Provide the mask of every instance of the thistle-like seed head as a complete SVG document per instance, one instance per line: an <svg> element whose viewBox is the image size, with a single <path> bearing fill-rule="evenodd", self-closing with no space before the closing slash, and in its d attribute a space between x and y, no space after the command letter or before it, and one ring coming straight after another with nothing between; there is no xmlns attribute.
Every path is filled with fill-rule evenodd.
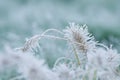
<svg viewBox="0 0 120 80"><path fill-rule="evenodd" d="M67 38L68 39L70 44L74 45L77 50L78 51L83 53L87 53L89 51L93 51L91 50L95 49L95 45L96 43L93 36L90 34L89 35L88 29L86 25L81 26L77 24L73 23L70 23L70 26L66 28L68 29L64 30L65 34L65 38Z"/></svg>

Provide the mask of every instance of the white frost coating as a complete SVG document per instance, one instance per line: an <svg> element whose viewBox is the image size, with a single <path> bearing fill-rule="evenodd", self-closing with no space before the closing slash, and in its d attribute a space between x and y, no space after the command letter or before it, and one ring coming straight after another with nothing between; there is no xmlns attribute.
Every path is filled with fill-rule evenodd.
<svg viewBox="0 0 120 80"><path fill-rule="evenodd" d="M18 49L23 51L13 51L12 49L8 48L7 47L7 52L4 54L0 54L0 76L0 80L4 80L3 76L1 78L1 74L2 75L5 75L6 80L21 80L21 78L24 78L26 80L120 80L120 55L117 51L117 50L108 47L103 44L96 42L93 36L89 33L87 28L84 24L84 26L77 25L79 24L71 23L68 28L64 30L64 32L55 29L51 29L47 30L41 34L39 35L34 36L26 41L25 45L21 48ZM39 46L38 41L43 38L40 37L44 37L58 39L62 40L67 41L69 45L68 47L70 47L74 54L75 55L68 58L66 57L61 57L57 59L54 66L52 70L45 64L44 60L40 59L38 59L35 55L31 54L34 52L31 52L27 53L27 50L35 48ZM47 35L46 33L50 32L48 31L54 31L59 33L63 35L63 37L56 36L52 35ZM17 73L19 73L20 74L12 77L8 77L11 75L13 75L8 71L12 69L10 68L15 68ZM8 72L10 74L4 74Z"/></svg>

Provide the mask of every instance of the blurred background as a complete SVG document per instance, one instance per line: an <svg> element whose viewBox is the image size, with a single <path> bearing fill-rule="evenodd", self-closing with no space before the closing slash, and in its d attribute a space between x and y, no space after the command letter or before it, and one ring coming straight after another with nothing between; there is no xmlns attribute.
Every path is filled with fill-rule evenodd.
<svg viewBox="0 0 120 80"><path fill-rule="evenodd" d="M83 24L87 24L88 28L89 26L89 31L95 36L96 40L101 42L107 45L113 44L113 47L118 49L117 50L120 52L120 25L120 0L0 0L0 52L5 51L8 46L9 46L13 48L19 47L24 45L26 37L27 38L29 38L34 35L42 33L45 29L53 28L61 30L65 28L65 27L69 25L69 22L74 22L82 25ZM39 53L46 59L50 66L53 66L51 65L56 59L56 58L62 55L70 53L67 50L67 46L65 41L49 39L44 39L40 41L40 46L43 48L39 50ZM55 33L50 33L53 34Z"/></svg>

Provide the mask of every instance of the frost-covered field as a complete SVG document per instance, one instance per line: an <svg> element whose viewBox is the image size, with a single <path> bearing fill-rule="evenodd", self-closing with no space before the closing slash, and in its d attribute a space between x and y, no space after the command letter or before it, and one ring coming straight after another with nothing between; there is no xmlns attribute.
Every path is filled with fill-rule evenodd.
<svg viewBox="0 0 120 80"><path fill-rule="evenodd" d="M9 79L16 80L45 80L55 79L64 80L119 80L119 56L118 55L120 51L120 30L119 32L120 25L120 4L119 6L120 0L90 0L92 1L86 0L0 0L0 80L11 80ZM89 33L93 35L95 39L92 38L92 36L88 35L87 29L82 27L83 24L87 24ZM30 74L31 67L37 68L38 73L33 69ZM81 42L78 37L83 37L85 41ZM82 36L74 36L79 34L78 33L82 34ZM69 24L74 21L77 24ZM80 31L76 26L78 27L78 23L80 26ZM73 30L74 35L69 31ZM66 29L66 26L70 27ZM108 61L110 57L110 63ZM83 48L83 43L85 45ZM117 55L118 57L113 57ZM66 71L65 73L61 71ZM81 31L82 28L84 29Z"/></svg>
<svg viewBox="0 0 120 80"><path fill-rule="evenodd" d="M7 48L8 49L6 53L0 55L0 79L3 80L120 80L120 54L116 51L118 50L113 49L112 46L108 47L106 45L102 44L95 40L94 36L88 32L88 29L86 25L81 25L73 23L70 23L70 24L67 28L62 31L55 29L50 29L46 30L42 33L38 35L36 35L26 40L25 44L21 47L17 48L14 50ZM52 69L48 67L46 62L45 60L41 58L42 53L38 51L43 49L39 43L40 43L43 38L53 39L60 40L67 42L69 50L68 53L64 53L68 55L67 56L63 56L58 58L57 59L53 65ZM61 36L51 35L50 36L49 32L53 32L61 34ZM59 48L59 46L56 47Z"/></svg>

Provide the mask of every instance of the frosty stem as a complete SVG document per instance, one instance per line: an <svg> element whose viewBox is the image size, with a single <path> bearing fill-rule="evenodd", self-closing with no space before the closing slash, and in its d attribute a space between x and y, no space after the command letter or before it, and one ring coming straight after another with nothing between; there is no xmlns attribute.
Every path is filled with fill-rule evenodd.
<svg viewBox="0 0 120 80"><path fill-rule="evenodd" d="M76 59L78 63L79 66L80 64L80 62L79 57L75 48L73 44L73 48Z"/></svg>

